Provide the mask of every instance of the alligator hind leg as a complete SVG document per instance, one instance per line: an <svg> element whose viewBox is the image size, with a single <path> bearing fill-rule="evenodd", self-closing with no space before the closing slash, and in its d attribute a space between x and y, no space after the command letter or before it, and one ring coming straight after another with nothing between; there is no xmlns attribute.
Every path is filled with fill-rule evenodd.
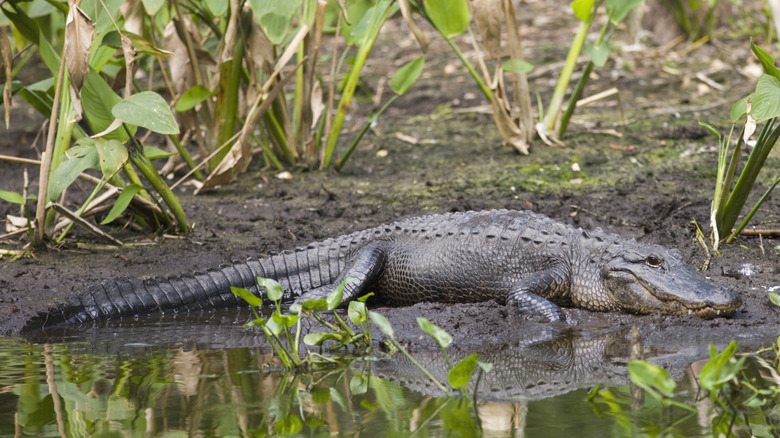
<svg viewBox="0 0 780 438"><path fill-rule="evenodd" d="M347 303L371 291L370 289L380 277L384 271L386 259L386 252L383 242L373 242L360 249L354 258L352 263L346 267L332 284L312 289L304 293L295 300L296 303L302 303L306 301L326 298L338 285L349 277L355 280L344 286L342 304Z"/></svg>
<svg viewBox="0 0 780 438"><path fill-rule="evenodd" d="M544 271L529 276L513 286L508 295L507 300L507 304L513 304L517 306L519 313L523 314L538 315L546 318L550 321L562 321L566 319L558 305L549 300L549 298L564 295L567 289L567 282L560 276L555 275L548 271Z"/></svg>

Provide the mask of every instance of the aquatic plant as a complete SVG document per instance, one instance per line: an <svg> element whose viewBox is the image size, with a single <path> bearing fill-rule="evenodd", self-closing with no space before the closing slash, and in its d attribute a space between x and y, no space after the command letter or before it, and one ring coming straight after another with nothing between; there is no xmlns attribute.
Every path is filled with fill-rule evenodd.
<svg viewBox="0 0 780 438"><path fill-rule="evenodd" d="M774 64L774 59L751 41L751 48L763 66L765 74L760 77L753 93L734 104L730 113L733 124L728 136L724 137L717 129L704 122L699 123L717 137L719 143L717 173L710 219L713 247L717 251L720 241L731 242L744 229L774 188L780 181L780 177L773 182L735 229L734 227L770 152L780 137L780 125L776 122L780 114L780 70ZM748 158L738 175L737 170L742 148L746 145L761 122L765 122L762 127ZM734 128L743 118L742 127L732 150L731 146Z"/></svg>

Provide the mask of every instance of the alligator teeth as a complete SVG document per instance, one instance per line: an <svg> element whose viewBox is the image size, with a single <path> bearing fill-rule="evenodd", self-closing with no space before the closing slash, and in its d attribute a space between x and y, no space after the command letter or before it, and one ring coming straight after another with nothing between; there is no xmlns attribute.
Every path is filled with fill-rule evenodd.
<svg viewBox="0 0 780 438"><path fill-rule="evenodd" d="M719 310L717 310L716 315L720 315L721 311Z"/></svg>
<svg viewBox="0 0 780 438"><path fill-rule="evenodd" d="M689 316L690 315L692 314L692 310L690 308L688 311Z"/></svg>

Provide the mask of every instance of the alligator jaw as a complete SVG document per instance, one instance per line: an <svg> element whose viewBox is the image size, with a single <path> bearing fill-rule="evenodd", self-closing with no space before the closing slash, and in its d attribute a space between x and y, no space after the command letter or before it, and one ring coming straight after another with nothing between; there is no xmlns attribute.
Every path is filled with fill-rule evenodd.
<svg viewBox="0 0 780 438"><path fill-rule="evenodd" d="M650 313L657 311L672 315L693 315L703 319L712 319L718 317L728 317L734 314L742 303L741 297L735 292L712 282L697 272L684 265L678 265L665 272L644 268L623 270L621 275L627 283L623 284L635 299L630 305L626 305L623 299L624 307L628 310L640 313Z"/></svg>

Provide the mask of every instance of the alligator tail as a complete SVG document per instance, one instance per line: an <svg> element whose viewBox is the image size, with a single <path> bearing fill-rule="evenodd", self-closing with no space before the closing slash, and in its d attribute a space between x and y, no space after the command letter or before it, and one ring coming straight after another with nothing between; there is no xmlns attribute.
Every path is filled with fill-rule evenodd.
<svg viewBox="0 0 780 438"><path fill-rule="evenodd" d="M291 278L299 277L300 273L289 270L276 259L284 259L282 254L263 259L249 258L245 261L224 264L217 268L195 273L168 277L157 277L143 280L131 277L120 277L89 286L86 291L67 297L65 301L57 304L27 321L24 330L43 328L63 324L75 324L144 314L173 312L180 313L219 308L246 306L245 302L231 292L231 286L248 289L255 295L265 299L265 290L257 286L257 277L273 278L289 286ZM299 292L287 288L283 301L292 301Z"/></svg>

